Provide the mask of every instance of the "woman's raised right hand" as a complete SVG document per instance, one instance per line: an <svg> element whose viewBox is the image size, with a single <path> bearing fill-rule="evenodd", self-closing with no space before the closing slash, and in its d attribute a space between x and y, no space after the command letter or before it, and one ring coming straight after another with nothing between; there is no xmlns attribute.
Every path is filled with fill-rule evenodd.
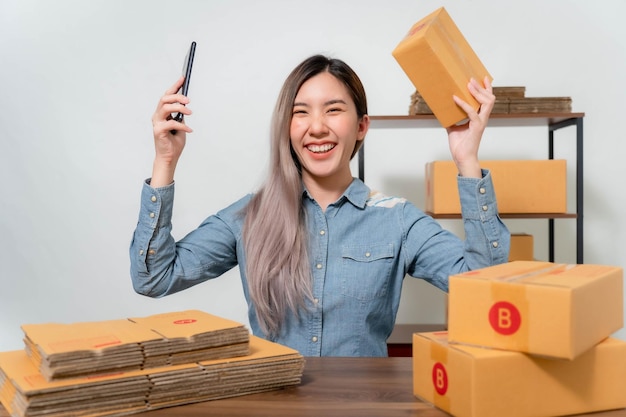
<svg viewBox="0 0 626 417"><path fill-rule="evenodd" d="M172 118L172 114L181 112L184 116L192 115L191 111L186 105L190 102L187 97L178 93L185 77L180 77L175 84L170 87L160 99L152 118L153 132L155 148L155 158L151 183L153 187L165 186L172 182L176 165L186 143L186 134L193 132L183 121L179 122Z"/></svg>

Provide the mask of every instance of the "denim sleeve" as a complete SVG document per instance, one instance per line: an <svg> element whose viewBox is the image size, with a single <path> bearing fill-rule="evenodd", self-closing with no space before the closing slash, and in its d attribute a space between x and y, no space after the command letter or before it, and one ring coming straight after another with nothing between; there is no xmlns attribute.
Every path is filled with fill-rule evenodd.
<svg viewBox="0 0 626 417"><path fill-rule="evenodd" d="M444 291L448 291L448 279L450 275L490 266L508 261L510 241L510 233L498 215L495 193L490 172L484 169L482 179L458 177L458 187L460 195L465 234L464 241L452 233L444 229L433 219L415 208L407 207L404 214L404 222L406 230L405 246L407 257L407 273L412 276L424 279Z"/></svg>
<svg viewBox="0 0 626 417"><path fill-rule="evenodd" d="M464 244L465 256L470 270L507 262L510 248L510 232L498 215L498 211L495 192L490 171L484 169L482 179L458 177L458 186L461 203L462 216L466 238Z"/></svg>
<svg viewBox="0 0 626 417"><path fill-rule="evenodd" d="M172 235L172 216L174 197L174 184L158 188L151 188L148 180L143 184L139 217L129 250L131 279L136 293L152 297L160 297L177 292L218 276L235 266L237 262L236 248L237 244L237 237L229 224L217 216L208 217L199 227L177 242Z"/></svg>

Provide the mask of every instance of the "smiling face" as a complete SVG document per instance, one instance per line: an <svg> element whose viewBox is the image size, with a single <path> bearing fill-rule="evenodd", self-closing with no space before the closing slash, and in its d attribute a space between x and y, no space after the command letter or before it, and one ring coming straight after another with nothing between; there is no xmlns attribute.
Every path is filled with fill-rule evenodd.
<svg viewBox="0 0 626 417"><path fill-rule="evenodd" d="M358 117L354 101L345 85L329 72L322 72L312 77L302 84L294 101L290 130L291 145L302 167L302 178L308 189L316 188L316 186L345 188L351 183L352 177L349 164L357 142L363 140L369 126L369 118L366 114L362 118Z"/></svg>

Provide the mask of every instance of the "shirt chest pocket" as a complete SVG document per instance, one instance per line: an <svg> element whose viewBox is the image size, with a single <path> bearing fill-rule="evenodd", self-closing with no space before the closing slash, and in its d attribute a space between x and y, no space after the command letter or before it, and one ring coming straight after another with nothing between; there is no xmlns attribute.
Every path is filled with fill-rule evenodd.
<svg viewBox="0 0 626 417"><path fill-rule="evenodd" d="M392 243L386 244L344 246L342 249L342 291L344 295L364 301L386 296L388 290L390 278L394 263L394 248Z"/></svg>

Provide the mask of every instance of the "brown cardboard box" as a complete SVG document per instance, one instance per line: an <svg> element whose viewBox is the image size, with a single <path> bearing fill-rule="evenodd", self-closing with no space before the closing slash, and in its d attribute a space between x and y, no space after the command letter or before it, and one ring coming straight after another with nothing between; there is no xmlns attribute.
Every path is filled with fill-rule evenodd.
<svg viewBox="0 0 626 417"><path fill-rule="evenodd" d="M567 183L566 160L491 160L481 162L481 167L491 171L498 207L499 213L565 213L567 209ZM435 214L460 214L461 210L457 184L457 178L458 172L453 161L434 161L426 164L425 172L426 186L426 211Z"/></svg>
<svg viewBox="0 0 626 417"><path fill-rule="evenodd" d="M623 270L619 267L587 264L571 265L529 261L514 261L449 277L448 331L451 342L523 352L557 358L573 359L621 328L623 324Z"/></svg>
<svg viewBox="0 0 626 417"><path fill-rule="evenodd" d="M457 417L532 417L578 414L626 407L626 396L623 391L626 384L626 342L611 338L606 339L573 361L568 361L536 357L522 353L452 344L448 344L445 332L432 333L414 333L413 338L413 391L415 395Z"/></svg>
<svg viewBox="0 0 626 417"><path fill-rule="evenodd" d="M491 77L467 41L443 6L413 25L404 39L397 45L392 54L422 96L441 124L444 128L453 125L467 118L467 114L453 102L452 96L457 95L478 110L479 104L473 97L467 87L470 77L482 82L486 76Z"/></svg>
<svg viewBox="0 0 626 417"><path fill-rule="evenodd" d="M509 257L509 261L534 261L534 255L533 236L528 234L511 234L510 247Z"/></svg>

